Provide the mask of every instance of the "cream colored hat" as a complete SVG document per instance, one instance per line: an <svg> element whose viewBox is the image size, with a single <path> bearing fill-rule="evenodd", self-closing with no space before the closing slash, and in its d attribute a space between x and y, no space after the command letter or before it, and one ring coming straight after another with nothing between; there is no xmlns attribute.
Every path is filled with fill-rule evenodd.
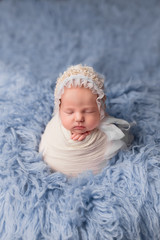
<svg viewBox="0 0 160 240"><path fill-rule="evenodd" d="M65 72L58 77L56 85L54 95L55 99L54 116L59 110L60 100L62 95L64 92L64 87L71 88L72 86L75 87L83 87L91 89L92 93L98 95L97 99L97 103L100 113L101 119L103 119L105 115L105 100L106 98L104 92L104 76L96 72L95 72L93 68L88 66L83 66L80 64L78 65L70 66Z"/></svg>

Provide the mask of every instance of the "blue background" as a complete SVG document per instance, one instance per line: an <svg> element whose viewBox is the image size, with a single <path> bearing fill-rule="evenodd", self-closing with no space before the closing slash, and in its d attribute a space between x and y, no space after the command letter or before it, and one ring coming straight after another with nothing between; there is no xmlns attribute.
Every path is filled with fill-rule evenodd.
<svg viewBox="0 0 160 240"><path fill-rule="evenodd" d="M0 239L5 240L40 240L45 239L66 240L121 240L139 240L160 240L160 123L160 13L160 0L129 1L125 0L30 0L0 0L0 7ZM40 139L46 125L52 115L54 102L53 93L56 79L68 66L79 63L86 64L92 66L106 77L105 88L107 96L107 111L113 116L136 122L132 130L134 141L130 149L120 153L108 163L101 173L95 176L88 172L75 179L68 179L61 173L51 173L38 151Z"/></svg>

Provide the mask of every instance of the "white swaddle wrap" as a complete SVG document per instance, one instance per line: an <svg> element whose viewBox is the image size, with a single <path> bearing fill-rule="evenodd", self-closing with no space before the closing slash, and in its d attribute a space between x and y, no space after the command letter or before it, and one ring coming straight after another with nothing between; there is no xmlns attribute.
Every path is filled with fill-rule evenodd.
<svg viewBox="0 0 160 240"><path fill-rule="evenodd" d="M84 171L88 170L92 170L94 174L98 173L105 165L107 160L114 156L117 152L117 151L126 146L125 142L122 140L125 135L114 123L121 125L126 128L130 127L127 121L122 120L109 117L104 118L100 125L98 129L93 130L83 141L75 141L71 139L71 135L70 131L66 130L61 123L61 121L57 113L51 120L48 124L42 137L39 151L42 152L44 160L54 171L58 171L70 176L75 176Z"/></svg>

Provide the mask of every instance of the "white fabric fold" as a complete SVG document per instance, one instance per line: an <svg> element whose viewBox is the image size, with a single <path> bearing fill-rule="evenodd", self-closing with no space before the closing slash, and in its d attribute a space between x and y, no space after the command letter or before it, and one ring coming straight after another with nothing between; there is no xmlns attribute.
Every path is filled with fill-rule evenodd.
<svg viewBox="0 0 160 240"><path fill-rule="evenodd" d="M113 157L120 149L125 147L126 145L123 139L125 135L114 123L121 125L125 127L130 125L126 121L109 117L107 117L103 120L98 129L93 130L83 141L75 141L71 139L71 135L70 131L66 130L61 123L61 121L57 113L51 120L46 127L44 134L42 136L39 151L42 152L44 160L54 171L58 171L70 176L76 176L84 171L89 170L93 171L94 174L98 173L105 165L107 160Z"/></svg>

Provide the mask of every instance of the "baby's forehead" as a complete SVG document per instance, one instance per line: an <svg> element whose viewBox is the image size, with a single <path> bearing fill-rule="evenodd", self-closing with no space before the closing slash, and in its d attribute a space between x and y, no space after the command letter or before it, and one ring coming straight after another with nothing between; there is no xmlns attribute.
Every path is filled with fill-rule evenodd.
<svg viewBox="0 0 160 240"><path fill-rule="evenodd" d="M61 103L65 104L66 105L72 105L76 104L79 105L83 105L90 106L97 105L96 98L97 100L97 95L92 93L93 92L89 89L80 87L74 87L70 88L65 88L64 92L61 97Z"/></svg>

